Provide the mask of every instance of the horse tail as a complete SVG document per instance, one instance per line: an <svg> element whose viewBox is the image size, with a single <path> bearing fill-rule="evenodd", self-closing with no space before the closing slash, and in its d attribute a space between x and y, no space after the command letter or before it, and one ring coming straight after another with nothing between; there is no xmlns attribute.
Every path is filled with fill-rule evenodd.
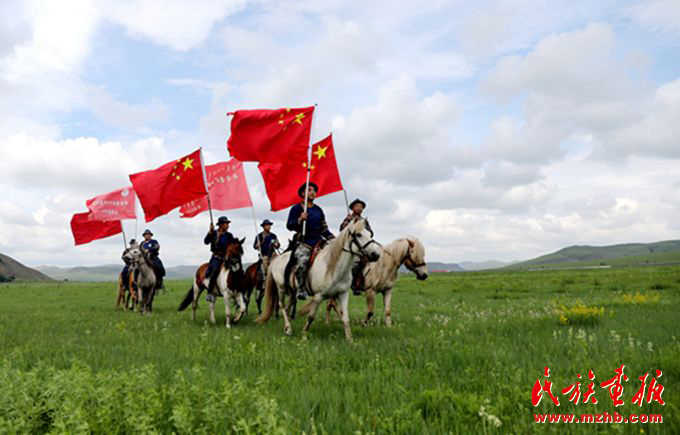
<svg viewBox="0 0 680 435"><path fill-rule="evenodd" d="M278 290L274 281L271 265L267 274L265 284L265 292L266 306L264 312L255 320L259 324L263 324L269 320L273 314L277 307L279 297Z"/></svg>
<svg viewBox="0 0 680 435"><path fill-rule="evenodd" d="M312 297L298 312L298 314L301 316L305 316L309 314L311 310L311 305L314 300Z"/></svg>
<svg viewBox="0 0 680 435"><path fill-rule="evenodd" d="M182 311L186 309L193 302L194 298L194 286L192 285L188 291L186 295L182 301L179 306L178 311Z"/></svg>

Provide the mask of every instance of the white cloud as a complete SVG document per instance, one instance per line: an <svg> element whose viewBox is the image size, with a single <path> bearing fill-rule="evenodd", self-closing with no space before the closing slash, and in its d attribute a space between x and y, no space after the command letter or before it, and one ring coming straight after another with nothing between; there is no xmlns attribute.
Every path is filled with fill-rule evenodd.
<svg viewBox="0 0 680 435"><path fill-rule="evenodd" d="M203 43L207 38L215 24L227 17L244 9L247 0L201 0L190 2L179 0L126 0L105 2L105 9L110 20L125 27L131 36L147 38L157 44L182 51L191 49Z"/></svg>
<svg viewBox="0 0 680 435"><path fill-rule="evenodd" d="M680 37L680 3L675 0L646 0L629 9L630 16L639 23L656 31L673 34Z"/></svg>
<svg viewBox="0 0 680 435"><path fill-rule="evenodd" d="M92 89L88 98L88 106L96 116L108 124L123 129L144 130L150 125L162 121L168 117L168 106L158 101L153 102L140 105L130 104L120 101L111 96L104 88L99 87Z"/></svg>

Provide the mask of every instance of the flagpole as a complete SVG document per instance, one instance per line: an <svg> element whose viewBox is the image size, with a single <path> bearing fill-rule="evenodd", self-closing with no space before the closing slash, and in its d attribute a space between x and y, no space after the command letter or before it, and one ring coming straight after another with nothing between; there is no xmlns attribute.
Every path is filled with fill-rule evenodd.
<svg viewBox="0 0 680 435"><path fill-rule="evenodd" d="M255 237L256 243L258 240L258 236L257 223L254 208L254 206L251 206L251 209L253 221L255 232ZM263 258L262 249L262 242L264 241L262 241L258 243L258 247L259 255L261 259Z"/></svg>
<svg viewBox="0 0 680 435"><path fill-rule="evenodd" d="M134 234L135 238L138 238L138 200L136 192L135 193L135 199L134 197L135 204L134 202L135 208L135 227Z"/></svg>
<svg viewBox="0 0 680 435"><path fill-rule="evenodd" d="M125 234L124 227L122 220L120 220L121 230L123 231L121 231L124 242L124 249L128 248L127 247L127 239Z"/></svg>
<svg viewBox="0 0 680 435"><path fill-rule="evenodd" d="M210 221L211 225L214 225L213 215L211 206L211 202L209 192L209 190L205 168L204 160L202 151L202 147L199 147L201 160L201 165L204 182L207 194L207 200L210 218Z"/></svg>
<svg viewBox="0 0 680 435"><path fill-rule="evenodd" d="M317 102L314 105L314 111L312 117L310 132L310 137L308 146L307 151L307 170L305 187L304 210L303 208L305 214L307 212L308 196L309 185L310 181L311 169L311 158L312 152L311 148L313 143L313 136L315 128L316 113L318 106ZM305 238L306 228L306 220L304 220L302 230L302 237Z"/></svg>
<svg viewBox="0 0 680 435"><path fill-rule="evenodd" d="M349 211L349 204L346 190L343 188L344 199L345 201L346 207Z"/></svg>

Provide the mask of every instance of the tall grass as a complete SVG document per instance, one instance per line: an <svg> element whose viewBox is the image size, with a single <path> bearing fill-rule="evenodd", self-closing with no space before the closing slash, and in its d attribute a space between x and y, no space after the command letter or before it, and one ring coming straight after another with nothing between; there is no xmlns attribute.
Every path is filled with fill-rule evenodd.
<svg viewBox="0 0 680 435"><path fill-rule="evenodd" d="M207 325L207 307L203 300L195 323L188 312L176 313L176 308L189 283L169 282L167 294L157 297L152 317L114 310L115 287L106 283L9 284L0 286L0 433L82 432L103 433L157 432L302 433L472 433L589 432L605 429L588 425L537 425L532 413L632 412L664 415L664 424L617 426L623 432L679 433L680 429L680 349L677 308L680 297L680 267L613 270L435 274L422 283L407 275L398 281L393 304L394 328L377 323L365 328L358 324L366 306L362 298L353 297L350 305L355 344L346 344L340 323L323 324L321 311L306 341L300 339L302 320L296 318L294 337L284 337L282 322L274 320L263 326L254 325L253 312L230 331L224 328L223 305L218 300L218 326ZM558 392L593 370L597 384L611 378L619 365L626 364L625 405L614 409L606 390L596 387L597 405L573 404ZM629 402L639 387L639 376L662 369L665 406L644 403L641 409ZM575 307L579 300L587 307L602 308L606 314L591 322L560 325L555 316L555 306ZM531 388L547 366L562 405L558 408L545 400L535 409L531 404ZM654 303L625 303L623 295L642 294L658 282L666 283Z"/></svg>

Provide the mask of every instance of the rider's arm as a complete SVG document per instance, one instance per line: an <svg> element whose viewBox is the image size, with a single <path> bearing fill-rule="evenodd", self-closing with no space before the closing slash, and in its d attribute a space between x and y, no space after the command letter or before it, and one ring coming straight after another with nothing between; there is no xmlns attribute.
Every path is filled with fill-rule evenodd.
<svg viewBox="0 0 680 435"><path fill-rule="evenodd" d="M290 231L298 232L302 230L302 223L299 219L302 212L302 207L298 205L294 206L291 208L287 222L287 229Z"/></svg>
<svg viewBox="0 0 680 435"><path fill-rule="evenodd" d="M253 244L253 247L255 250L259 250L260 243L261 233L256 236L256 237Z"/></svg>
<svg viewBox="0 0 680 435"><path fill-rule="evenodd" d="M332 239L336 237L333 234L329 229L325 218L325 214L321 210L321 234L327 239Z"/></svg>
<svg viewBox="0 0 680 435"><path fill-rule="evenodd" d="M211 231L207 233L204 239L204 244L208 245L211 244L214 239L214 231Z"/></svg>

